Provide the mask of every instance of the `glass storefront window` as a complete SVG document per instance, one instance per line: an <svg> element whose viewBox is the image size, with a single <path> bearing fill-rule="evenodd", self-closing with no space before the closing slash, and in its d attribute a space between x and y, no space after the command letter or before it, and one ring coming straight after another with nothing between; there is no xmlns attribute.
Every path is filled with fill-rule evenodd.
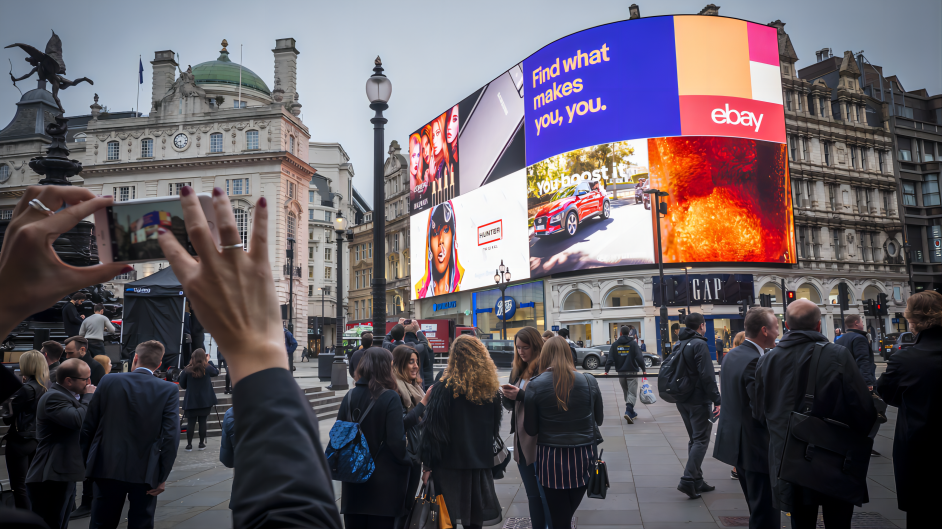
<svg viewBox="0 0 942 529"><path fill-rule="evenodd" d="M620 335L620 328L623 326L633 326L638 332L639 340L644 340L645 336L644 333L643 320L630 320L615 322L611 322L608 324L609 330L609 336L605 337L605 343L612 344ZM601 344L600 341L596 346Z"/></svg>
<svg viewBox="0 0 942 529"><path fill-rule="evenodd" d="M570 339L574 341L577 347L587 347L595 342L592 341L591 323L570 324L566 325L570 332Z"/></svg>
<svg viewBox="0 0 942 529"><path fill-rule="evenodd" d="M518 330L526 326L531 326L536 328L542 333L545 329L543 281L538 281L507 287L505 296L514 298L516 310L512 318L506 321L507 338L511 339ZM500 289L493 289L472 294L472 308L475 324L485 335L492 334L483 338L500 339L503 322L495 316L495 308L501 296ZM529 306L520 307L521 304Z"/></svg>

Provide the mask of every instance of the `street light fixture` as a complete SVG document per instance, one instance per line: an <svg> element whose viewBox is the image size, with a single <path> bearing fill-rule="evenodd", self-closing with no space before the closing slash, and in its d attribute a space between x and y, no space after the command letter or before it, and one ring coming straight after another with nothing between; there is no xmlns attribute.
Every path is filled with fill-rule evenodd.
<svg viewBox="0 0 942 529"><path fill-rule="evenodd" d="M347 381L347 372L344 360L345 348L342 344L343 328L343 259L342 244L344 237L348 233L347 226L347 219L343 217L342 210L338 208L337 216L334 221L334 226L337 237L337 276L336 305L335 340L335 351L331 368L331 383L328 389L333 390L344 390L349 388Z"/></svg>
<svg viewBox="0 0 942 529"><path fill-rule="evenodd" d="M367 79L366 93L371 109L375 111L375 115L371 120L374 126L374 167L373 236L373 247L377 254L374 258L373 267L372 301L373 305L373 332L385 333L386 310L385 247L384 243L385 227L385 217L383 213L385 206L384 171L384 126L388 121L383 116L383 111L387 109L392 90L392 83L383 73L381 58L377 55L373 75Z"/></svg>
<svg viewBox="0 0 942 529"><path fill-rule="evenodd" d="M509 267L505 266L502 260L495 273L494 279L501 292L501 300L499 306L499 312L495 314L502 322L502 339L506 341L506 326L507 310L505 296L505 291L511 279L511 275L509 271Z"/></svg>
<svg viewBox="0 0 942 529"><path fill-rule="evenodd" d="M670 335L668 331L668 312L666 304L664 272L663 261L662 257L663 251L661 236L660 221L661 216L667 214L667 204L660 201L661 197L668 197L669 193L652 188L644 191L644 194L654 195L653 202L656 219L657 243L658 253L657 257L658 261L660 282L660 297L661 303L660 314L661 330L662 356L666 357L670 352Z"/></svg>
<svg viewBox="0 0 942 529"><path fill-rule="evenodd" d="M685 277L685 293L687 309L687 314L690 314L691 310L690 301L691 294L690 287L688 272L693 267L688 266L684 267Z"/></svg>

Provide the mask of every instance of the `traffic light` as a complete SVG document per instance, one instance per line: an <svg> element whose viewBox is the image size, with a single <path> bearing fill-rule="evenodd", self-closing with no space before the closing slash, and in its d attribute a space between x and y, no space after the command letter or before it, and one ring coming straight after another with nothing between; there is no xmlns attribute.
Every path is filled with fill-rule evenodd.
<svg viewBox="0 0 942 529"><path fill-rule="evenodd" d="M679 317L678 319L680 324L682 325L684 324L687 313L686 309L678 309Z"/></svg>
<svg viewBox="0 0 942 529"><path fill-rule="evenodd" d="M747 313L749 309L749 299L747 298L742 298L740 303L739 310L739 314L744 317Z"/></svg>
<svg viewBox="0 0 942 529"><path fill-rule="evenodd" d="M849 297L848 288L846 283L838 283L838 300L841 310L845 311L849 309Z"/></svg>
<svg viewBox="0 0 942 529"><path fill-rule="evenodd" d="M864 300L864 312L865 316L869 316L871 317L876 315L874 312L874 307L875 301L867 299L869 300Z"/></svg>
<svg viewBox="0 0 942 529"><path fill-rule="evenodd" d="M760 294L760 306L763 307L771 308L772 306L772 298L771 294Z"/></svg>
<svg viewBox="0 0 942 529"><path fill-rule="evenodd" d="M876 308L876 314L882 316L888 315L888 309L887 305L888 297L885 293L879 293Z"/></svg>
<svg viewBox="0 0 942 529"><path fill-rule="evenodd" d="M785 292L785 300L786 298L785 306L787 309L787 306L796 300L796 292L794 291L790 291L790 290Z"/></svg>
<svg viewBox="0 0 942 529"><path fill-rule="evenodd" d="M670 304L679 301L679 294L677 290L678 281L672 278L667 277L664 284L665 300L664 305Z"/></svg>

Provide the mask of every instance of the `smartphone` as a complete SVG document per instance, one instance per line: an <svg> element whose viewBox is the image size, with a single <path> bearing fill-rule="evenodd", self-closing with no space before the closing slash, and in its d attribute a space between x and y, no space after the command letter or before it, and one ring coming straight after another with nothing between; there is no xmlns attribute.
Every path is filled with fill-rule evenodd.
<svg viewBox="0 0 942 529"><path fill-rule="evenodd" d="M411 325L413 320L409 319L405 319L407 320L404 320L403 325Z"/></svg>
<svg viewBox="0 0 942 529"><path fill-rule="evenodd" d="M196 255L185 228L183 211L179 196L164 196L119 202L95 212L95 222L99 259L103 263L121 262L129 263L166 260L157 240L158 229L162 227L170 230L191 255ZM211 194L197 194L198 198L212 235L214 241L219 245L219 238Z"/></svg>

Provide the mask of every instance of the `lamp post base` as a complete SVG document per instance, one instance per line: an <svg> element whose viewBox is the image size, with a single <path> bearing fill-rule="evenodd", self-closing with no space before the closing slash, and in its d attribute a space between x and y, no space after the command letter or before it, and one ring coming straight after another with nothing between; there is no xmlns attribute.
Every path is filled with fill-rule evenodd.
<svg viewBox="0 0 942 529"><path fill-rule="evenodd" d="M335 360L331 365L331 384L326 388L333 391L349 389L349 385L347 382L347 365L342 361L343 356L341 353L339 356L335 356ZM337 358L341 358L338 363Z"/></svg>

